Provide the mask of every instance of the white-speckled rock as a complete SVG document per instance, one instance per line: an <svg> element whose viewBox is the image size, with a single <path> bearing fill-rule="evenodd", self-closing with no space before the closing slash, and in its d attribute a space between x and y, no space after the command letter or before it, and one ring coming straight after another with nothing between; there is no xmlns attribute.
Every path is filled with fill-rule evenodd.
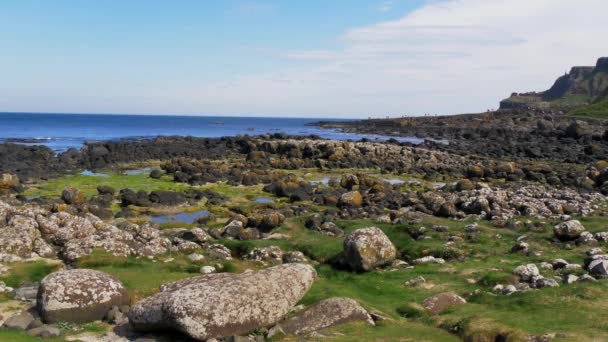
<svg viewBox="0 0 608 342"><path fill-rule="evenodd" d="M577 220L572 220L561 223L553 227L554 233L557 238L561 240L574 240L580 237L583 232L585 232L585 227Z"/></svg>
<svg viewBox="0 0 608 342"><path fill-rule="evenodd" d="M260 271L237 274L223 273L206 275L163 285L160 293L136 303L128 314L131 324L137 329L143 331L173 329L183 332L196 339L204 340L246 334L259 328L271 326L284 317L297 302L302 298L312 285L316 275L314 268L304 264L286 264L273 267Z"/></svg>
<svg viewBox="0 0 608 342"><path fill-rule="evenodd" d="M316 303L310 307L283 321L279 325L285 333L298 335L307 334L340 324L356 321L364 321L371 325L375 324L371 316L357 301L347 298L330 298Z"/></svg>
<svg viewBox="0 0 608 342"><path fill-rule="evenodd" d="M369 271L377 267L389 264L396 258L396 249L388 237L379 228L373 227L368 228L357 229L346 237L343 244L345 260L354 271Z"/></svg>
<svg viewBox="0 0 608 342"><path fill-rule="evenodd" d="M74 322L79 323L102 319L107 312L112 306L129 304L129 298L126 288L117 280L102 272L86 269L75 269L71 270L64 270L53 273L44 278L40 285L37 302L39 312L46 323L65 322Z"/></svg>

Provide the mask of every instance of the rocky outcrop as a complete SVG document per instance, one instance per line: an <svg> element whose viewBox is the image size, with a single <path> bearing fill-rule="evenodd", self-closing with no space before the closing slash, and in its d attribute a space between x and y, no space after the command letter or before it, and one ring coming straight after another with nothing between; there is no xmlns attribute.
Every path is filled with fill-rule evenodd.
<svg viewBox="0 0 608 342"><path fill-rule="evenodd" d="M307 334L340 324L356 321L361 321L366 322L371 325L375 324L371 316L357 301L347 298L329 298L316 303L310 307L283 321L278 325L284 333L298 335L302 335Z"/></svg>
<svg viewBox="0 0 608 342"><path fill-rule="evenodd" d="M134 327L140 331L171 329L180 331L200 340L246 334L260 328L271 326L285 316L310 288L316 276L316 272L312 267L302 264L285 264L260 271L237 274L220 273L206 275L164 285L160 293L136 303L128 314L129 320Z"/></svg>
<svg viewBox="0 0 608 342"><path fill-rule="evenodd" d="M396 258L396 248L381 229L374 227L357 229L346 237L343 244L344 256L347 263L354 271L370 271L377 267L389 264Z"/></svg>
<svg viewBox="0 0 608 342"><path fill-rule="evenodd" d="M41 282L37 300L37 305L40 315L46 323L67 322L81 323L90 321L101 320L112 307L128 304L130 300L126 289L121 282L106 274L98 271L86 269L74 269L72 270L64 270L53 273L44 278Z"/></svg>

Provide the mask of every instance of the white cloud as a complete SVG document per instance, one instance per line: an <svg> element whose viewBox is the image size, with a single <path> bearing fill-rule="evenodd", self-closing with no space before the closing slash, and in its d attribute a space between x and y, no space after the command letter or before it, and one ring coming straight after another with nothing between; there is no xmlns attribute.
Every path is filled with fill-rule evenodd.
<svg viewBox="0 0 608 342"><path fill-rule="evenodd" d="M378 8L379 11L382 12L390 12L393 8L393 1L385 1L381 3L381 4Z"/></svg>
<svg viewBox="0 0 608 342"><path fill-rule="evenodd" d="M543 90L549 87L553 80L572 65L592 65L599 56L607 54L604 43L608 33L608 21L604 18L608 10L608 0L447 0L427 2L425 6L398 20L352 29L337 38L337 50L286 51L279 55L294 62L292 67L263 74L250 75L225 82L204 85L195 90L186 91L187 101L205 111L223 114L246 113L282 115L362 116L394 114L455 113L479 111L496 107L499 100L513 91Z"/></svg>

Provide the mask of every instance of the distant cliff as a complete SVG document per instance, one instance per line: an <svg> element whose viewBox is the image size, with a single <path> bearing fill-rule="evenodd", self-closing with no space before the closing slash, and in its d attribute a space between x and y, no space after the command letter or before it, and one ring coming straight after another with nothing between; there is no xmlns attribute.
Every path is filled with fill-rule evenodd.
<svg viewBox="0 0 608 342"><path fill-rule="evenodd" d="M558 108L571 109L596 104L608 98L608 57L599 58L595 66L578 66L572 67L570 71L556 80L551 88L542 92L518 93L514 93L508 98L500 101L500 109L527 108Z"/></svg>

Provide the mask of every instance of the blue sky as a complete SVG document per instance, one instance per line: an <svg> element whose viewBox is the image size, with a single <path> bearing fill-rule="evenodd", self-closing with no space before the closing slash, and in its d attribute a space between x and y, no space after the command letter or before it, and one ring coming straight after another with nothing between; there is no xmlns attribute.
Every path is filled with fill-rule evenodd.
<svg viewBox="0 0 608 342"><path fill-rule="evenodd" d="M91 112L91 113L176 113L177 114L344 116L347 117L391 114L481 110L512 90L528 90L526 86L550 85L549 67L560 67L551 74L559 75L567 64L593 64L596 51L586 51L575 57L571 53L546 66L547 70L530 74L531 65L520 71L521 89L493 88L490 99L471 99L465 103L456 102L453 108L437 105L437 100L447 101L459 87L446 89L442 81L434 82L426 71L444 67L477 72L500 69L500 65L479 65L473 58L488 52L477 50L495 44L498 48L523 48L530 38L505 29L512 22L506 21L503 28L486 22L472 23L463 11L486 11L483 15L504 13L499 6L504 1L487 0L312 0L312 1L253 0L204 1L4 1L0 4L0 111ZM544 0L538 0L539 6L526 5L525 1L515 0L524 14L536 15ZM581 0L592 6L603 6L601 1ZM483 3L495 3L495 9Z"/></svg>

